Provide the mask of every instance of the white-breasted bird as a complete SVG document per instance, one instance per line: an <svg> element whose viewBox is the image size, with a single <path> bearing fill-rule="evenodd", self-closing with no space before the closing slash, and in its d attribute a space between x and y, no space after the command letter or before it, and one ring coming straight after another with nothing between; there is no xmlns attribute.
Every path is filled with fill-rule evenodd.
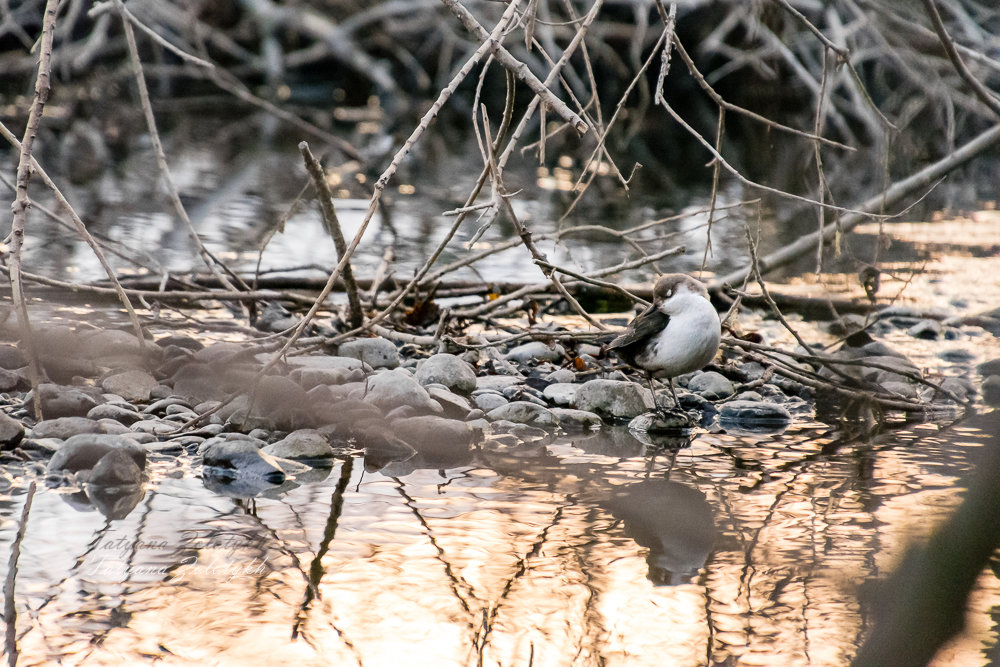
<svg viewBox="0 0 1000 667"><path fill-rule="evenodd" d="M721 326L718 314L710 301L708 292L704 284L688 275L675 273L661 276L655 283L652 304L633 319L623 333L608 344L607 349L613 350L629 365L644 371L655 401L652 377L666 377L675 407L680 407L672 383L673 378L702 368L714 358L721 340Z"/></svg>

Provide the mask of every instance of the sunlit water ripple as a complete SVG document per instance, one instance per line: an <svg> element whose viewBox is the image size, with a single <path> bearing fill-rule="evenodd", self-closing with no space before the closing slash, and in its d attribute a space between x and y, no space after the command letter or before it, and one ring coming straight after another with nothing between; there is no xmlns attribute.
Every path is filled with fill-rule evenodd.
<svg viewBox="0 0 1000 667"><path fill-rule="evenodd" d="M230 498L208 490L197 477L178 476L174 459L155 460L144 497L125 519L111 521L41 483L36 492L18 565L15 631L22 664L120 664L157 660L167 664L560 665L768 664L843 665L853 656L872 611L857 599L861 582L887 574L914 540L927 536L960 500L966 478L989 435L976 428L921 426L865 434L806 422L777 435L700 434L681 451L650 450L619 429L511 450L485 441L470 465L391 476L368 470L362 458L337 461L323 480L289 485L252 499ZM940 664L982 664L997 627L980 619L950 648ZM26 483L21 480L0 499L0 542L8 552L20 518ZM982 613L1000 601L998 579L988 572L981 577L972 605Z"/></svg>

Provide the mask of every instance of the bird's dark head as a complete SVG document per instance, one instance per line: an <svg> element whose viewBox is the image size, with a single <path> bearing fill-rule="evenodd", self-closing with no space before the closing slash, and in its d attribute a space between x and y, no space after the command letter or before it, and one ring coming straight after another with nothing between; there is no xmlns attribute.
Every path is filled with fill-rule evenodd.
<svg viewBox="0 0 1000 667"><path fill-rule="evenodd" d="M679 295L697 295L709 300L709 294L704 284L697 280L685 274L674 273L663 275L656 281L653 292L653 300L657 307Z"/></svg>

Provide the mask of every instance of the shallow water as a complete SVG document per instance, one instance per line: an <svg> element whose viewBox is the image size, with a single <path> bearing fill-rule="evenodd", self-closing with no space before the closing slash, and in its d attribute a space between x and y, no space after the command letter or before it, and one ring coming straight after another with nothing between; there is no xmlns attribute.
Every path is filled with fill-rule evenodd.
<svg viewBox="0 0 1000 667"><path fill-rule="evenodd" d="M20 652L18 664L122 664L157 660L166 664L679 665L730 664L844 665L873 619L870 605L857 601L859 584L887 574L912 542L926 536L958 504L975 459L990 436L976 427L923 425L865 433L808 422L780 434L699 434L684 449L649 448L619 429L509 449L488 440L469 460L440 463L442 469L366 469L363 457L339 460L318 479L271 490L252 499L231 498L180 472L179 463L166 457L152 464L153 478L129 516L115 521L40 483L27 522L17 574L16 620L6 629ZM966 632L939 657L937 664L987 664L998 629L993 609L1000 601L1000 580L989 570L978 579ZM9 553L27 493L21 479L0 496L0 542Z"/></svg>
<svg viewBox="0 0 1000 667"><path fill-rule="evenodd" d="M78 664L523 665L842 665L848 663L874 619L872 603L858 591L863 582L888 575L911 544L928 535L961 501L984 444L1000 430L994 417L953 424L896 424L869 431L850 421L828 426L805 419L780 434L698 432L689 443L668 442L650 449L619 428L509 448L489 440L474 453L421 470L350 457L284 487L258 493L202 482L189 457L153 459L150 481L138 497L119 499L114 520L76 496L38 484L25 526L11 607L5 609L5 651L16 664ZM296 150L220 151L203 140L207 125L172 149L173 168L195 225L210 248L238 269L253 269L259 243L305 182ZM884 257L883 304L903 290L895 303L968 315L1000 305L1000 215L982 210L977 219L942 225L887 226L893 245ZM66 192L94 231L129 247L156 249L145 263L177 271L197 267L188 237L165 206L150 154L138 153L92 182ZM397 249L399 275L411 275L451 222L440 213L460 205L481 165L452 158L422 161L419 180L402 175L391 194L391 217L377 217L354 259L358 275L371 276L387 245ZM998 339L969 327L953 341L916 341L897 328L881 336L935 376L976 379L974 364L1000 355ZM983 572L970 601L967 630L937 657L937 665L981 665L997 659L1000 587L993 570ZM25 252L29 269L72 280L102 277L94 257L57 225L33 216ZM263 267L333 266L334 250L311 203L295 212L264 254ZM669 201L660 193L635 193L619 205L583 206L565 224L606 224L622 229L708 201L696 192ZM563 174L518 174L537 189L516 206L536 233L554 230L565 203ZM541 247L556 263L591 269L633 256L622 243L599 235ZM695 270L702 261L704 215L649 232L648 253L684 242L689 253L662 264L662 270ZM0 554L9 554L21 521L29 477L12 468L0 475ZM715 226L709 269L722 274L745 261L742 217ZM538 270L519 248L484 263L479 270L488 280L520 280ZM857 278L847 270L799 285L774 286L777 292L800 289L816 296L858 295ZM366 206L361 182L340 189L339 211L347 236L354 235ZM878 231L872 226L853 235L844 252L868 262ZM742 324L763 331L769 343L795 344L777 325L750 313ZM462 255L479 222L470 219L441 263ZM81 303L55 317L93 320L93 308ZM512 236L499 224L485 234L476 249ZM765 230L765 243L779 244L801 230ZM821 339L818 329L790 317L809 339ZM960 362L946 362L940 354L948 349L966 353ZM0 557L0 579L12 579L9 561ZM736 190L723 192L723 203L741 198Z"/></svg>
<svg viewBox="0 0 1000 667"><path fill-rule="evenodd" d="M193 225L206 247L235 271L254 272L259 258L262 270L321 276L338 263L334 244L324 227L310 187L303 201L296 200L309 181L297 145L302 136L262 137L260 123L255 119L180 118L171 134L170 171ZM599 225L620 230L685 211L691 216L635 235L648 254L685 244L689 254L663 264L688 271L702 264L710 186L662 193L651 188L626 192L612 176L601 177L573 213L561 219L573 197L569 191L585 165L565 154L555 164L543 168L529 158L514 162L506 171L508 187L521 193L512 202L518 216L536 236L582 225ZM147 271L153 274L206 271L185 227L167 199L152 150L139 142L126 157L82 183L70 183L73 163L54 154L49 163L68 172L55 174L66 195L91 232L121 253L109 253L109 262L117 271ZM422 147L414 159L406 161L383 195L381 211L374 217L352 260L357 276L372 277L387 247L395 251L394 269L400 276L412 276L447 234L455 218L443 213L462 207L484 166L472 138L445 147ZM27 224L24 263L31 271L64 280L95 280L107 277L93 253L68 227L59 224L39 210ZM562 243L535 239L548 260L590 270L636 258L635 250L615 236L594 232L567 236ZM358 232L368 208L372 181L379 175L362 172L358 163L331 158L326 162L344 235L349 240ZM739 188L722 188L717 205L713 270L729 271L745 258L741 210L723 208L741 197ZM477 213L467 218L438 262L438 267L516 237L511 224L498 220L471 243L488 220ZM449 276L462 281L486 276L496 281L523 281L528 276L544 277L523 247L498 254ZM0 167L14 172L13 155L0 153ZM51 207L52 203L40 185L32 194ZM269 238L269 233L284 220L283 231ZM314 144L313 151L322 158L325 148ZM489 202L489 188L479 200Z"/></svg>

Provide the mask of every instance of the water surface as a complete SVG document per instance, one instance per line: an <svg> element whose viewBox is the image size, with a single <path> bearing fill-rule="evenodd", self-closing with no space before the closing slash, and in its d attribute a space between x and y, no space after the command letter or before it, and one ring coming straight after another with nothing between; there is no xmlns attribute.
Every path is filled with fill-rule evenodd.
<svg viewBox="0 0 1000 667"><path fill-rule="evenodd" d="M912 542L926 536L960 502L967 478L990 434L961 424L884 427L867 433L805 421L781 434L697 434L683 450L647 446L620 429L513 446L489 439L470 457L433 469L413 469L405 463L377 470L361 456L343 459L313 477L250 498L228 497L226 489L183 473L189 460L164 457L152 464L152 480L128 516L113 521L66 492L37 487L18 561L16 620L6 629L16 638L21 664L115 664L157 661L166 664L583 665L746 664L838 665L848 663L873 615L857 596L860 583L888 574ZM998 576L988 570L981 576L970 607L970 626L936 664L986 664L998 630L992 610L1000 601ZM0 506L0 541L7 552L20 518L27 481L7 479Z"/></svg>

